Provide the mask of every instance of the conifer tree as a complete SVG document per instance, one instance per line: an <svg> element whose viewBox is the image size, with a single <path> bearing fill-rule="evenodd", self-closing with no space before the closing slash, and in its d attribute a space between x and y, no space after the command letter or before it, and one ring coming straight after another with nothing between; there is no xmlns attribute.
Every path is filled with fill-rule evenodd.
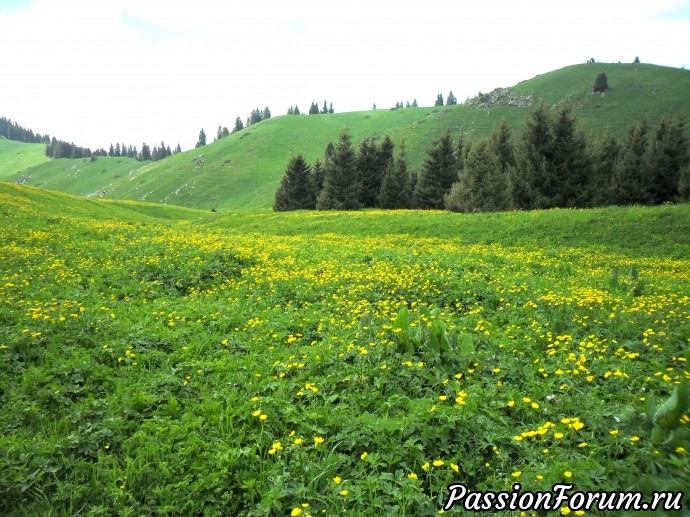
<svg viewBox="0 0 690 517"><path fill-rule="evenodd" d="M434 141L427 153L422 169L418 176L413 196L415 207L423 209L438 209L443 208L445 195L449 192L452 186L458 179L458 166L449 131L446 134Z"/></svg>
<svg viewBox="0 0 690 517"><path fill-rule="evenodd" d="M651 198L649 191L649 170L647 158L648 138L648 123L647 119L642 119L629 128L625 144L623 146L621 155L614 178L613 194L615 203L619 205L642 204L648 204Z"/></svg>
<svg viewBox="0 0 690 517"><path fill-rule="evenodd" d="M525 121L516 150L516 167L511 170L510 181L511 194L513 205L519 209L526 209L545 208L549 206L549 195L554 189L554 178L550 170L550 161L552 149L552 124L545 105L542 101L539 107L533 111L530 117Z"/></svg>
<svg viewBox="0 0 690 517"><path fill-rule="evenodd" d="M324 100L324 103L320 113L323 114L328 114L328 109L327 102L328 101Z"/></svg>
<svg viewBox="0 0 690 517"><path fill-rule="evenodd" d="M206 145L206 135L203 129L203 127L200 131L199 135L198 140L195 146L197 148Z"/></svg>
<svg viewBox="0 0 690 517"><path fill-rule="evenodd" d="M360 208L359 197L360 186L357 175L356 160L355 152L352 146L350 132L345 130L341 132L333 154L326 162L326 170L323 187L317 199L317 209L324 210L351 210Z"/></svg>
<svg viewBox="0 0 690 517"><path fill-rule="evenodd" d="M466 159L463 171L458 182L455 183L445 200L446 208L451 211L471 212L488 211L492 212L506 210L511 205L507 185L506 173L502 169L502 164L499 156L494 152L492 139L483 138L474 143Z"/></svg>
<svg viewBox="0 0 690 517"><path fill-rule="evenodd" d="M383 173L380 169L379 151L372 139L365 139L360 142L357 151L356 165L358 178L361 186L360 193L360 201L363 207L374 207L378 206L378 197Z"/></svg>
<svg viewBox="0 0 690 517"><path fill-rule="evenodd" d="M277 190L273 207L274 211L281 211L307 209L314 209L316 205L314 186L312 182L311 168L300 153L290 160L280 184Z"/></svg>
<svg viewBox="0 0 690 517"><path fill-rule="evenodd" d="M451 90L448 95L447 99L446 100L446 105L448 106L453 105L457 105L457 100L452 91L453 90Z"/></svg>
<svg viewBox="0 0 690 517"><path fill-rule="evenodd" d="M322 162L318 158L312 167L312 182L314 189L315 197L316 198L323 188L324 182L325 173L325 169Z"/></svg>
<svg viewBox="0 0 690 517"><path fill-rule="evenodd" d="M232 133L238 132L244 129L244 125L240 117L238 116L237 116L233 130Z"/></svg>
<svg viewBox="0 0 690 517"><path fill-rule="evenodd" d="M681 171L690 163L690 158L688 152L688 140L685 134L685 123L683 119L672 120L668 118L664 118L657 129L653 138L649 149L650 191L650 200L654 205L676 200L679 194L678 188Z"/></svg>
<svg viewBox="0 0 690 517"><path fill-rule="evenodd" d="M379 204L381 208L390 209L398 209L410 207L411 201L410 181L408 173L404 147L404 141L400 147L399 155L393 160L389 160L381 184L381 189L379 195Z"/></svg>
<svg viewBox="0 0 690 517"><path fill-rule="evenodd" d="M593 151L594 159L594 165L592 171L592 176L588 186L589 194L589 206L606 206L614 203L615 199L613 194L614 178L619 158L620 150L620 145L617 138L612 133L606 133Z"/></svg>
<svg viewBox="0 0 690 517"><path fill-rule="evenodd" d="M588 152L589 145L583 132L576 127L576 120L572 113L571 107L567 104L562 107L557 115L552 127L552 142L550 158L550 167L554 180L553 191L544 193L548 198L548 207L583 207L587 205L589 191L587 187L591 177L591 163Z"/></svg>
<svg viewBox="0 0 690 517"><path fill-rule="evenodd" d="M443 96L440 92L437 96L437 98L434 104L434 106L443 106L444 104Z"/></svg>
<svg viewBox="0 0 690 517"><path fill-rule="evenodd" d="M329 105L328 113L331 114L335 113L334 112L334 110L332 102Z"/></svg>
<svg viewBox="0 0 690 517"><path fill-rule="evenodd" d="M301 114L299 109L297 105L295 105L293 113L295 115L299 115Z"/></svg>

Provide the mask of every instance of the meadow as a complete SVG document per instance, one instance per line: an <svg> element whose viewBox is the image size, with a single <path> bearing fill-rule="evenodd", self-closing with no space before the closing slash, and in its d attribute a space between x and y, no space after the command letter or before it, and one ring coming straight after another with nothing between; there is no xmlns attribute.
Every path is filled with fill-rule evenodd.
<svg viewBox="0 0 690 517"><path fill-rule="evenodd" d="M690 416L681 399L690 377L687 364L690 341L690 205L463 215L429 211L276 214L258 210L213 213L129 202L102 202L0 183L0 513L7 515L231 515L236 516L439 515L450 483L463 483L475 490L509 490L516 481L527 490L549 490L554 483L569 482L579 490L686 490L690 483ZM564 506L559 514L583 515Z"/></svg>

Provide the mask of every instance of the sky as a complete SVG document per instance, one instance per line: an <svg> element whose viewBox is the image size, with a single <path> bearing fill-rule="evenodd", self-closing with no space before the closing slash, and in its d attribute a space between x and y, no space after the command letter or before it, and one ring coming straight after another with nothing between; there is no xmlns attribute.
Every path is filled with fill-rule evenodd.
<svg viewBox="0 0 690 517"><path fill-rule="evenodd" d="M459 102L482 91L511 86L523 80L592 58L601 62L632 62L637 55L643 63L690 68L690 0L621 1L617 0L402 0L395 2L379 0L218 0L0 0L0 114L29 129L94 149L116 143L181 146L183 150L193 148L202 127L212 142L219 124L232 129L237 115L245 122L252 109L269 107L273 116L284 115L292 105L307 113L312 101L332 103L336 112L386 109L416 98L420 106L432 106L438 93L453 91Z"/></svg>

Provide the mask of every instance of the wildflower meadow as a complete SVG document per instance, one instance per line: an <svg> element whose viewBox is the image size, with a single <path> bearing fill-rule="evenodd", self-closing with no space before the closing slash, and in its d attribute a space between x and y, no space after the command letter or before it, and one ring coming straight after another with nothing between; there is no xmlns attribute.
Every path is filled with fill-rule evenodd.
<svg viewBox="0 0 690 517"><path fill-rule="evenodd" d="M168 217L133 206L73 200L61 210L47 208L30 194L18 195L7 188L0 193L0 511L12 515L229 515L238 516L439 515L451 483L462 483L474 490L508 490L518 481L526 490L547 490L555 483L570 482L579 490L686 490L690 483L690 419L687 402L690 325L690 263L679 232L657 237L670 246L607 247L607 235L577 227L540 242L536 230L566 211L503 214L490 225L478 216L407 212L384 216L378 212L332 214L330 223L304 229L310 215L258 217L243 225L241 215L212 220L210 214ZM687 218L688 207L616 209L613 219L622 225L634 210L644 210L645 218ZM519 223L535 229L533 242L493 232ZM433 234L441 218L455 217L455 235ZM480 228L483 238L467 240L464 225ZM568 231L579 235L577 245L570 244ZM586 513L561 507L561 515ZM641 240L651 230L641 226Z"/></svg>

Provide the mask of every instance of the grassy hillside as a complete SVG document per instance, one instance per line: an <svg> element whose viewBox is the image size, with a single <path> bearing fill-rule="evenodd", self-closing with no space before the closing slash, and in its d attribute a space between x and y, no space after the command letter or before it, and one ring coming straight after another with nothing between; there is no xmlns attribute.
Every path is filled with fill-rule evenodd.
<svg viewBox="0 0 690 517"><path fill-rule="evenodd" d="M482 107L460 106L369 111L315 116L280 116L260 123L207 146L173 156L161 161L143 165L126 159L100 158L94 165L83 162L54 161L26 172L29 184L82 195L102 195L109 198L141 200L207 209L214 208L270 207L280 178L290 157L300 152L311 162L321 157L328 142L335 141L340 129L350 128L354 143L371 136L380 137L389 134L397 146L405 142L410 169L420 166L433 139L449 129L454 135L462 131L468 140L490 133L504 118L516 132L540 99L553 106L565 100L573 104L580 121L586 130L596 135L608 130L622 137L629 125L645 115L653 128L666 114L690 115L687 94L690 89L690 72L652 65L610 64L597 63L576 65L538 76L514 86L513 91L524 97L531 95L535 104L528 106L493 105ZM607 73L610 90L605 96L590 93L595 78L601 71Z"/></svg>
<svg viewBox="0 0 690 517"><path fill-rule="evenodd" d="M241 517L300 515L434 516L444 504L450 484L461 483L475 492L510 492L517 481L527 490L548 492L555 483L572 483L576 491L639 491L647 502L655 491L686 491L690 483L690 412L677 401L690 380L690 273L687 205L640 208L561 210L470 215L415 211L275 214L260 210L238 210L222 215L154 204L87 199L0 182L0 515L231 515ZM565 502L551 513L577 514Z"/></svg>
<svg viewBox="0 0 690 517"><path fill-rule="evenodd" d="M51 160L45 156L45 145L41 144L27 144L20 142L0 138L0 181L10 181L15 182L21 180L23 171L40 164L45 163Z"/></svg>

